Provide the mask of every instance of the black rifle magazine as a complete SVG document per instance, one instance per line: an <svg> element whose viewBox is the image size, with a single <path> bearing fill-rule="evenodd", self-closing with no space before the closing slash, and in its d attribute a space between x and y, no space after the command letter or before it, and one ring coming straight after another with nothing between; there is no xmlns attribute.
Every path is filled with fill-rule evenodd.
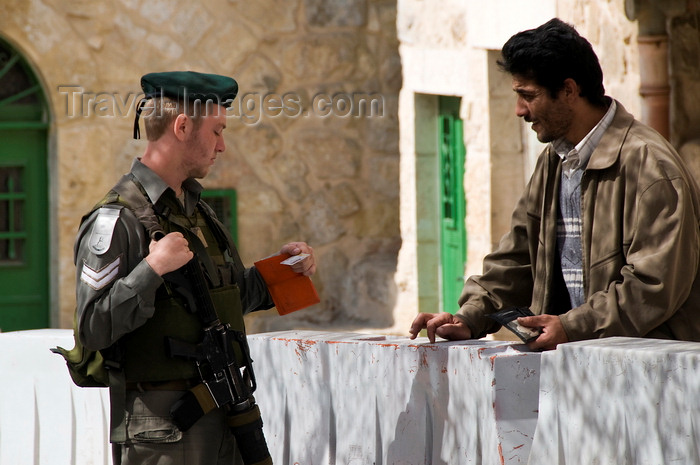
<svg viewBox="0 0 700 465"><path fill-rule="evenodd" d="M535 339L541 334L541 330L522 326L517 321L517 317L534 316L534 314L526 307L511 307L486 316L496 321L519 337L525 344Z"/></svg>

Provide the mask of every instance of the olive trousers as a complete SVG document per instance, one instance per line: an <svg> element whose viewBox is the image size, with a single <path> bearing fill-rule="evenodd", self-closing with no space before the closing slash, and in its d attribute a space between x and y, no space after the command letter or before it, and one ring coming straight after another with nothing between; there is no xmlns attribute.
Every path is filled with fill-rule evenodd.
<svg viewBox="0 0 700 465"><path fill-rule="evenodd" d="M183 395L183 391L174 391L153 390L151 391L127 391L126 404L127 444L113 444L113 465L243 465L236 446L234 437L230 431L223 411L217 408L201 418L186 432L180 432L171 421L169 413L170 407Z"/></svg>

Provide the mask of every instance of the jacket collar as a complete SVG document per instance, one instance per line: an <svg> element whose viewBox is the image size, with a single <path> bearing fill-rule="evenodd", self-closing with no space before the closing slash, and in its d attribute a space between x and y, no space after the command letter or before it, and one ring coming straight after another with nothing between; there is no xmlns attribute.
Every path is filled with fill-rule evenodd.
<svg viewBox="0 0 700 465"><path fill-rule="evenodd" d="M592 154L587 166L587 170L594 169L599 170L608 168L618 161L622 145L626 137L628 132L634 121L634 117L625 109L619 101L616 101L617 109L614 117L610 126L603 136Z"/></svg>
<svg viewBox="0 0 700 465"><path fill-rule="evenodd" d="M152 203L157 204L162 196L167 191L174 193L164 180L148 167L141 162L137 157L132 164L131 171L143 187ZM186 214L191 215L200 197L200 194L203 188L199 182L191 177L184 181L182 186L185 192L186 199L185 204Z"/></svg>

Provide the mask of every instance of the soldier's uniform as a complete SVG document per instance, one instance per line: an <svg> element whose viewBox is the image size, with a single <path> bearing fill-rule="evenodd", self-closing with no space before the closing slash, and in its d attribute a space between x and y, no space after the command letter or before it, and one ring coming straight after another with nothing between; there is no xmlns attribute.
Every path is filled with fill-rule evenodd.
<svg viewBox="0 0 700 465"><path fill-rule="evenodd" d="M144 259L148 253L151 239L132 197L145 198L152 207L158 227L165 234L177 231L184 235L190 247L202 260L209 292L220 320L238 330L244 331L243 314L253 311L270 308L274 305L262 278L254 267L245 269L226 231L208 206L200 200L201 185L192 178L183 183L184 203L177 198L174 191L154 172L137 159L133 163L131 170L83 220L76 240L74 253L77 276L77 327L80 340L87 349L102 350L120 369L116 371L121 389L116 389L110 384L112 403L112 440L115 444L115 463L121 454L122 463L195 464L233 463L235 444L222 409L214 409L196 422L192 428L183 433L171 422L170 409L183 393L201 381L194 362L169 356L166 350L166 337L195 344L202 339L202 325L176 287L155 272Z"/></svg>

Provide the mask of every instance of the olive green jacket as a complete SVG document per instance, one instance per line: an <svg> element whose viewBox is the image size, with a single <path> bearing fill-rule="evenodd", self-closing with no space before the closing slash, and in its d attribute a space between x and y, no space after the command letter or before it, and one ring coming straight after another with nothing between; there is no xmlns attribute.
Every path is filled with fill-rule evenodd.
<svg viewBox="0 0 700 465"><path fill-rule="evenodd" d="M164 283L163 278L156 274L144 258L148 255L150 239L143 225L128 208L107 205L92 212L83 222L77 236L74 249L76 269L76 293L79 336L83 345L90 350L99 350L110 346L123 336L141 327L154 316L156 308L156 295ZM235 284L239 287L243 313L269 308L274 305L263 279L254 267L244 268L239 257L235 253L236 272L222 284ZM145 189L155 205L176 202L174 193L163 180L137 159L133 163L131 172ZM202 187L193 178L185 182L185 213L193 218Z"/></svg>
<svg viewBox="0 0 700 465"><path fill-rule="evenodd" d="M570 341L613 336L652 337L700 341L700 281L697 276L700 253L700 193L695 182L677 153L665 139L653 130L637 121L617 102L618 109L611 125L592 154L582 179L582 225L583 275L586 300L584 305L564 312L560 318ZM529 306L534 314L561 313L554 305L557 290L553 283L558 257L556 235L561 160L549 144L539 157L534 173L513 214L510 232L503 237L496 251L485 257L483 275L469 278L463 290L458 316L469 326L474 337L480 337L499 328L486 314L511 306Z"/></svg>

